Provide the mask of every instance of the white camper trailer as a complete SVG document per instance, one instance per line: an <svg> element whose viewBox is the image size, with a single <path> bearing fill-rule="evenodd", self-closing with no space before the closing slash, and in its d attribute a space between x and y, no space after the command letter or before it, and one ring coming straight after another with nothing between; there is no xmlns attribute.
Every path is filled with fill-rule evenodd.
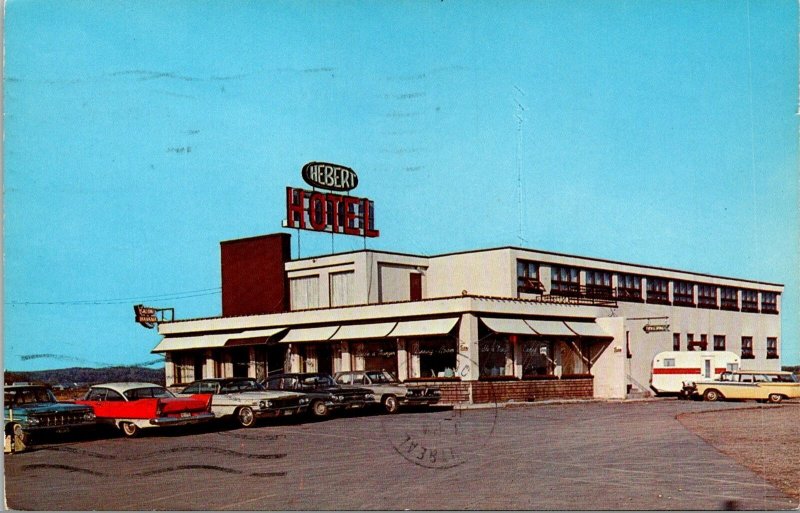
<svg viewBox="0 0 800 513"><path fill-rule="evenodd" d="M683 381L692 381L717 379L722 372L738 370L740 363L739 356L729 351L665 351L657 354L654 358L651 372L650 387L657 395L675 395L681 393L683 386Z"/></svg>

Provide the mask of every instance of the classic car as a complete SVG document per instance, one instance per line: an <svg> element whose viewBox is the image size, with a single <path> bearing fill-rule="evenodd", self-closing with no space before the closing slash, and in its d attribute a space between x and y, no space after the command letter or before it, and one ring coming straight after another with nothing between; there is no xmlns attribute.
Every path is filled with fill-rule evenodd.
<svg viewBox="0 0 800 513"><path fill-rule="evenodd" d="M293 392L267 390L253 378L210 378L193 382L176 395L181 396L200 394L212 394L211 410L217 418L233 417L242 427L251 427L255 425L258 418L267 417L284 416L302 413L308 409L309 399L306 395Z"/></svg>
<svg viewBox="0 0 800 513"><path fill-rule="evenodd" d="M4 406L5 436L8 441L7 446L7 452L16 452L24 449L29 442L32 434L50 431L61 432L76 428L81 428L94 426L96 422L94 413L91 407L58 401L50 389L43 385L13 385L4 387Z"/></svg>
<svg viewBox="0 0 800 513"><path fill-rule="evenodd" d="M214 416L210 409L212 395L208 394L200 394L179 398L160 385L148 383L125 382L94 385L87 392L84 399L74 402L92 407L99 422L112 425L120 429L126 437L133 437L138 435L141 429L163 426L174 426L199 423L212 420Z"/></svg>
<svg viewBox="0 0 800 513"><path fill-rule="evenodd" d="M337 384L329 374L319 373L287 373L270 377L266 382L266 388L270 390L277 390L298 392L307 396L310 402L310 412L317 417L327 417L332 410L360 408L372 403L374 399L372 392L364 388L344 388Z"/></svg>
<svg viewBox="0 0 800 513"><path fill-rule="evenodd" d="M336 373L333 378L338 384L346 386L355 385L370 389L373 393L375 402L381 404L387 413L396 413L400 406L423 406L435 404L441 399L441 392L438 387L422 386L411 386L400 383L389 371L345 371Z"/></svg>
<svg viewBox="0 0 800 513"><path fill-rule="evenodd" d="M785 399L800 398L800 381L797 376L789 372L779 371L737 370L739 371L723 372L718 380L692 381L684 382L683 393L688 397L694 399L703 399L707 401L728 400L756 400L762 402L778 403Z"/></svg>

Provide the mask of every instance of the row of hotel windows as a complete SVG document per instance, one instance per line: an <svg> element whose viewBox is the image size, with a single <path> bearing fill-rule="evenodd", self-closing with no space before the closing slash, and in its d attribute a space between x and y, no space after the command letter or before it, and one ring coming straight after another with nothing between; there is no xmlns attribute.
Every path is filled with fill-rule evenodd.
<svg viewBox="0 0 800 513"><path fill-rule="evenodd" d="M664 278L646 277L646 303L667 304L749 312L778 313L777 304L778 293L761 291L761 308L758 303L759 291L755 290L702 284L678 280L673 280L673 299L671 304L669 298L669 280ZM585 269L585 285L580 284L580 268L554 265L551 269L551 294L573 296L583 295L588 297L609 298L625 301L645 301L642 291L642 276L622 273L617 274L617 286L615 292L612 286L612 272ZM539 264L535 262L518 260L517 265L517 279L518 291L528 293L541 293L546 292L539 278ZM697 301L695 304L694 289L697 284ZM741 291L741 309L739 305L739 295Z"/></svg>
<svg viewBox="0 0 800 513"><path fill-rule="evenodd" d="M690 351L695 350L708 350L708 342L706 334L701 334L699 339L695 339L693 333L687 333L686 338L686 349ZM755 357L753 350L753 336L743 336L741 339L741 358L746 359L754 359ZM777 359L779 356L777 350L777 337L767 337L766 341L767 359ZM713 335L713 351L722 351L726 350L726 335ZM681 351L681 335L678 333L673 333L673 351Z"/></svg>

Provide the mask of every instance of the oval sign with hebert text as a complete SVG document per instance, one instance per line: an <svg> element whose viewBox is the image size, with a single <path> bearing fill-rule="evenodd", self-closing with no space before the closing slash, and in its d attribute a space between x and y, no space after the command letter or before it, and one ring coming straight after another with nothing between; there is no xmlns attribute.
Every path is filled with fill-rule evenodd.
<svg viewBox="0 0 800 513"><path fill-rule="evenodd" d="M304 165L302 169L302 176L305 182L314 187L336 191L349 191L355 188L358 184L358 178L355 171L347 167L335 164L320 162L311 162Z"/></svg>

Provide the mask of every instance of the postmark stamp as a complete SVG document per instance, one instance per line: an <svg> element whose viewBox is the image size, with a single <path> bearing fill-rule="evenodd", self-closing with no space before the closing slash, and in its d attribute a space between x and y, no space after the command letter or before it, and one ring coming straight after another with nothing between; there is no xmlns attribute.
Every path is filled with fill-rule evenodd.
<svg viewBox="0 0 800 513"><path fill-rule="evenodd" d="M381 427L395 452L410 463L420 466L435 469L446 469L461 465L468 461L470 454L480 450L485 446L495 429L498 417L498 407L489 382L491 402L480 405L473 405L471 401L471 383L464 381L477 363L458 353L453 378L447 381L429 383L433 386L438 386L443 392L442 406L431 407L433 411L415 412L402 412L397 415L382 415L381 420Z"/></svg>

